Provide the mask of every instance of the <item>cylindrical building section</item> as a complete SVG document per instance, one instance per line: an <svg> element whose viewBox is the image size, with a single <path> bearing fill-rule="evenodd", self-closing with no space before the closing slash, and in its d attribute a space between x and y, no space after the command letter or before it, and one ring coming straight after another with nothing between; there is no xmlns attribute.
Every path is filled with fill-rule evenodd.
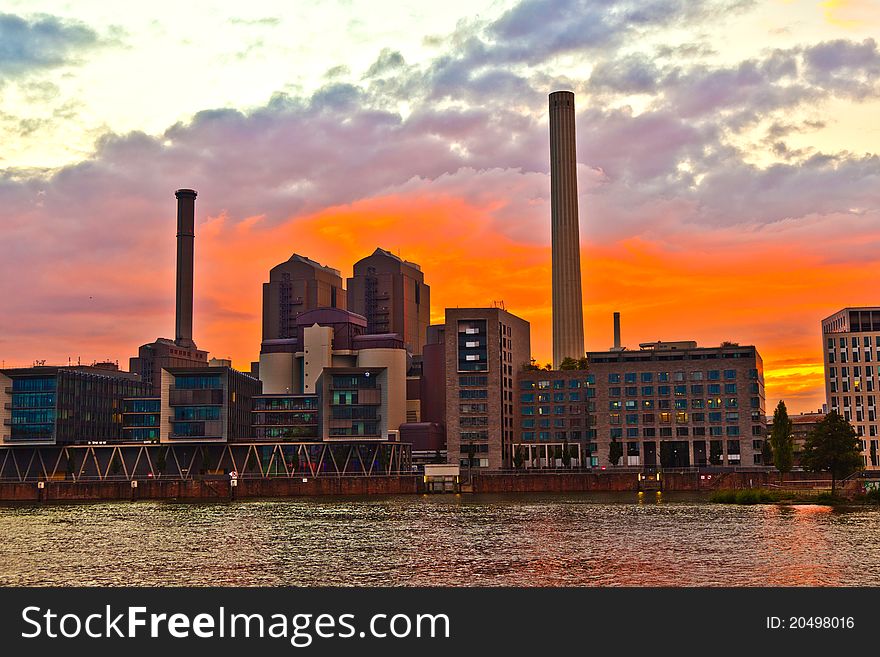
<svg viewBox="0 0 880 657"><path fill-rule="evenodd" d="M553 367L558 368L562 360L567 357L578 359L584 357L584 341L579 236L574 95L571 91L558 91L549 94L552 259L552 315Z"/></svg>
<svg viewBox="0 0 880 657"><path fill-rule="evenodd" d="M176 315L175 343L179 346L191 348L195 347L192 337L193 307L193 279L195 203L197 192L191 189L179 189L174 193L178 201L177 258Z"/></svg>

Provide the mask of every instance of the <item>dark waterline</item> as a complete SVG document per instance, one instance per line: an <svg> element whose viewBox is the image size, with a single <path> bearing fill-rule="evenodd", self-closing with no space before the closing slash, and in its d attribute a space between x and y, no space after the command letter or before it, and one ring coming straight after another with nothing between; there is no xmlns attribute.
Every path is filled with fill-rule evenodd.
<svg viewBox="0 0 880 657"><path fill-rule="evenodd" d="M860 509L840 512L824 506L716 505L693 496L649 493L639 498L634 494L411 496L355 498L303 498L226 503L126 502L37 506L0 506L0 585L139 586L642 586L880 586L880 510Z"/></svg>

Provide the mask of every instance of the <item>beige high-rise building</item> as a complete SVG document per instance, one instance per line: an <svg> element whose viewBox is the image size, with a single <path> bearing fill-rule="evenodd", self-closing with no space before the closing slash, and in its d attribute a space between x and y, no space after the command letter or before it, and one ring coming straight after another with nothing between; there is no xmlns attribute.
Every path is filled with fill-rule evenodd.
<svg viewBox="0 0 880 657"><path fill-rule="evenodd" d="M574 96L571 91L557 91L549 95L551 206L552 257L552 317L553 367L558 368L565 357L579 359L584 356L584 338L579 235Z"/></svg>
<svg viewBox="0 0 880 657"><path fill-rule="evenodd" d="M827 409L836 411L852 424L861 442L863 462L867 469L877 469L880 447L878 443L877 395L878 377L877 365L880 360L880 307L845 308L822 320L823 354Z"/></svg>

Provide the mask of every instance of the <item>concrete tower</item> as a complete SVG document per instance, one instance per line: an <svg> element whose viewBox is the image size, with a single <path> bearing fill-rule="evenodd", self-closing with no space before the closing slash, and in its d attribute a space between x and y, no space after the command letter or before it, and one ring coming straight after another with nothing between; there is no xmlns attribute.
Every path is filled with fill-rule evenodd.
<svg viewBox="0 0 880 657"><path fill-rule="evenodd" d="M558 368L563 359L567 357L578 359L584 357L584 341L579 239L574 95L571 91L558 91L549 94L552 252L552 315L553 367Z"/></svg>
<svg viewBox="0 0 880 657"><path fill-rule="evenodd" d="M186 348L195 348L192 336L193 308L194 226L195 204L197 192L191 189L180 189L175 192L178 203L176 303L176 321L175 342L178 346Z"/></svg>

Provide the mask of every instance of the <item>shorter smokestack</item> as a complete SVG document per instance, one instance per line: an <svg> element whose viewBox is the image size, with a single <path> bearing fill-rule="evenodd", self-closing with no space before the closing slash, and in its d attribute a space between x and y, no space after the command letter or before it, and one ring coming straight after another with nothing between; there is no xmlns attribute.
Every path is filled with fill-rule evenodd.
<svg viewBox="0 0 880 657"><path fill-rule="evenodd" d="M614 347L612 348L615 350L621 350L620 318L620 312L614 312L613 315Z"/></svg>
<svg viewBox="0 0 880 657"><path fill-rule="evenodd" d="M191 189L180 189L175 192L178 203L177 230L177 273L176 296L176 320L175 343L181 347L194 349L196 346L192 339L193 305L194 216L197 192Z"/></svg>

